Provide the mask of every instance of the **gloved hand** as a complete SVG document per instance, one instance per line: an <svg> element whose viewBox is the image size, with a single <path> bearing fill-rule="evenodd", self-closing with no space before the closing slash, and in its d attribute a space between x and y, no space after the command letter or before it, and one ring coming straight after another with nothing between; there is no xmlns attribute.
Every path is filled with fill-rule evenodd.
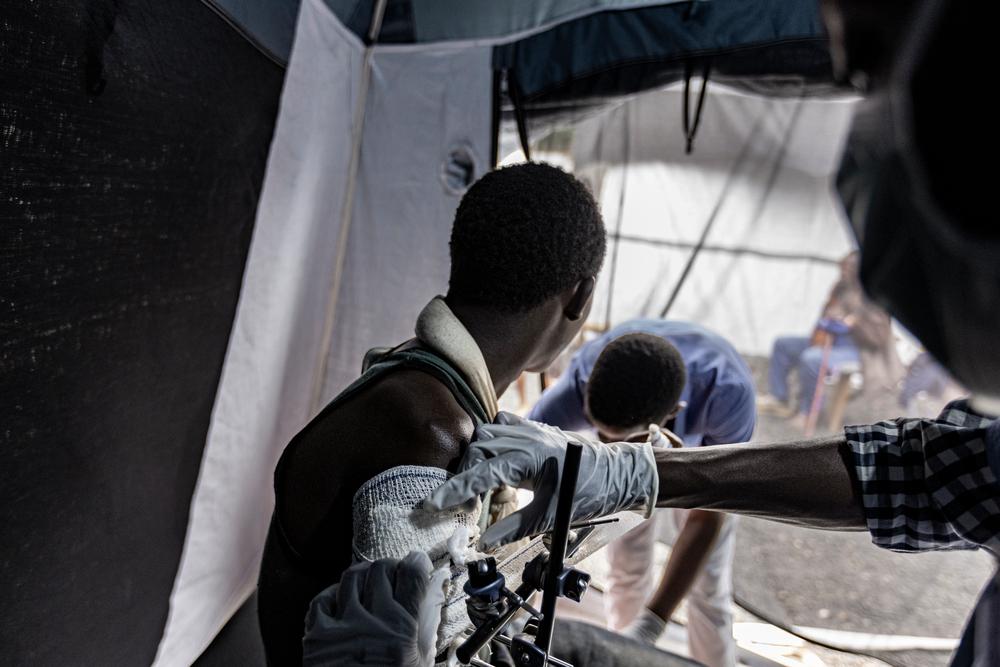
<svg viewBox="0 0 1000 667"><path fill-rule="evenodd" d="M648 425L648 437L647 441L654 447L681 448L685 445L680 438L670 430L655 424Z"/></svg>
<svg viewBox="0 0 1000 667"><path fill-rule="evenodd" d="M405 667L431 667L434 663L437 633L445 600L444 586L450 574L446 568L435 571L426 553L412 552L401 561L390 559L355 564L344 573L340 582L321 592L312 602L306 618L303 666L371 666L397 665Z"/></svg>
<svg viewBox="0 0 1000 667"><path fill-rule="evenodd" d="M575 522L604 516L628 509L641 510L647 518L655 506L659 481L650 443L618 443L607 445L590 441L579 435L517 417L508 413L500 413L497 424L484 425L476 429L476 439L470 446L460 466L460 472L437 489L425 500L425 507L434 511L458 506L489 490L504 484L532 490L535 496L529 505L488 528L481 539L482 548L489 549L553 529L559 479L566 453L567 442L577 442L584 448L576 490L573 517Z"/></svg>
<svg viewBox="0 0 1000 667"><path fill-rule="evenodd" d="M654 646L666 627L667 623L662 619L645 607L640 613L627 627L622 630L622 635L643 643Z"/></svg>

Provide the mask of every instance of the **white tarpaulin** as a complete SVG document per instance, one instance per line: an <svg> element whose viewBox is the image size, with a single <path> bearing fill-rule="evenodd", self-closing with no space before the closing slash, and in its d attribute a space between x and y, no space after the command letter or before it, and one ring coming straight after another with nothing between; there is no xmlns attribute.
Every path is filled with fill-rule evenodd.
<svg viewBox="0 0 1000 667"><path fill-rule="evenodd" d="M315 278L316 268L333 263L341 202L348 169L342 156L350 151L352 109L363 48L319 2L304 2L300 13L295 45L283 90L280 117L275 133L236 316L191 509L185 546L171 599L170 613L155 665L187 665L194 661L253 589L272 504L271 475L282 446L308 418L309 397L311 372L322 329L322 309L327 297L327 284Z"/></svg>
<svg viewBox="0 0 1000 667"><path fill-rule="evenodd" d="M608 289L612 287L610 324L638 316L660 317L708 222L712 228L667 317L696 321L725 335L743 353L767 354L775 335L809 332L838 273L835 262L852 249L852 242L830 186L852 113L853 102L805 99L768 99L736 93L710 84L692 154L686 155L681 119L683 89L675 88L645 94L580 122L574 131L573 156L576 172L595 187L610 235L609 252L591 319L602 324L608 316Z"/></svg>

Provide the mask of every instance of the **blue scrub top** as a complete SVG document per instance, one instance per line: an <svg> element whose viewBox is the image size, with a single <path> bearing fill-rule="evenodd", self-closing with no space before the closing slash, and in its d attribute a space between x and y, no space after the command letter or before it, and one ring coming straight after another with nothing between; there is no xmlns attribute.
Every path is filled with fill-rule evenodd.
<svg viewBox="0 0 1000 667"><path fill-rule="evenodd" d="M650 319L638 319L625 322L582 346L575 355L566 371L553 386L545 391L529 415L530 419L553 425L563 429L580 431L592 428L584 413L584 398L590 374L599 355L612 340L626 334L639 332L659 336L672 344L679 350L687 369L687 382L679 399L688 405L677 416L673 431L689 446L746 442L751 439L756 423L755 390L751 371L732 345L715 333L692 323Z"/></svg>

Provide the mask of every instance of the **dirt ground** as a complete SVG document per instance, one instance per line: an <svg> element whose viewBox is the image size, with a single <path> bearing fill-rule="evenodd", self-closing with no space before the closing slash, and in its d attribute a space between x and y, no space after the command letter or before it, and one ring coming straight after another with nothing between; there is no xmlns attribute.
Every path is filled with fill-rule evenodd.
<svg viewBox="0 0 1000 667"><path fill-rule="evenodd" d="M804 529L771 522L743 518L738 531L735 582L737 599L773 623L881 634L949 638L959 638L966 619L994 565L987 553L975 552L895 553L873 547L867 533L841 533ZM863 392L852 397L845 412L845 423L862 423L904 416L894 393ZM891 664L918 667L946 665L950 656L948 651L879 652L878 656ZM787 419L764 415L760 416L755 441L794 440L802 435ZM767 359L748 359L760 389L764 388ZM922 411L935 412L942 405L921 404Z"/></svg>

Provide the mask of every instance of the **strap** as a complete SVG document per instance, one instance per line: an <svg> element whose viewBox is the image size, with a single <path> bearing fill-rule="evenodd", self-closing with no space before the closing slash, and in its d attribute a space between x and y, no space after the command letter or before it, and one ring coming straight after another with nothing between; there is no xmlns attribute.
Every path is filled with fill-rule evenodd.
<svg viewBox="0 0 1000 667"><path fill-rule="evenodd" d="M486 409L459 371L444 358L430 350L422 348L412 348L404 350L391 350L380 355L378 350L371 350L366 356L366 365L363 375L333 401L338 403L357 392L369 382L389 372L393 372L401 368L420 370L431 374L448 387L456 400L477 426L490 422Z"/></svg>
<svg viewBox="0 0 1000 667"><path fill-rule="evenodd" d="M693 66L690 60L685 61L685 72L683 102L683 127L686 143L685 153L690 154L693 149L693 142L701 119L704 101L710 73L710 62L707 58L703 64L702 83L693 120L690 118L689 107L690 89L691 79L693 75Z"/></svg>

